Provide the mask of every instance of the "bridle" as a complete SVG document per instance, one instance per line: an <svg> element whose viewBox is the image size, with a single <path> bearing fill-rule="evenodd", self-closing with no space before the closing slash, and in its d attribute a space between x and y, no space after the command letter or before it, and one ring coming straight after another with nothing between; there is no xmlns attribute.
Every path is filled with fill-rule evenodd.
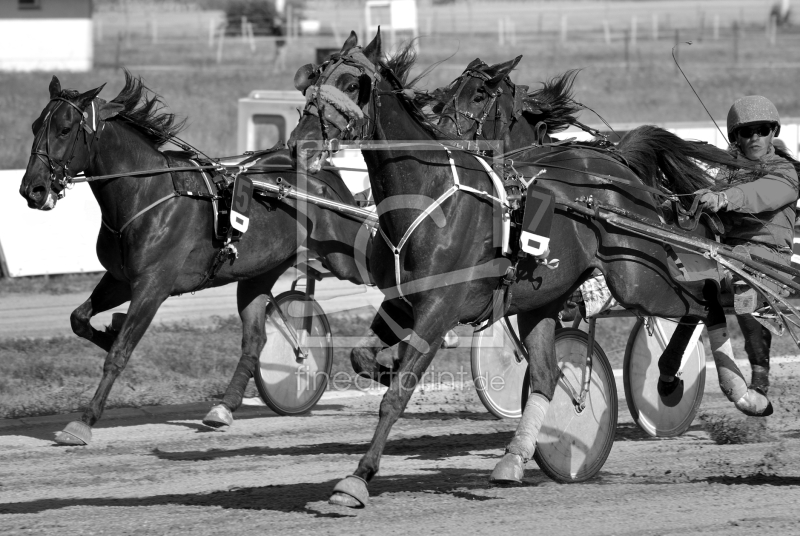
<svg viewBox="0 0 800 536"><path fill-rule="evenodd" d="M63 97L53 97L49 102L58 101L57 105L47 114L40 129L37 133L31 156L36 156L48 167L50 175L50 187L60 200L64 197L64 191L75 176L70 173L69 167L75 155L78 139L82 131L84 138L84 143L88 152L97 137L97 112L93 100L91 104L92 126L88 122L88 113L82 110L74 103ZM63 102L71 106L80 114L81 118L70 147L59 160L50 154L50 138L49 134L52 118L60 107ZM44 137L45 151L38 149ZM88 132L93 134L91 142L88 138ZM61 174L60 178L56 175Z"/></svg>
<svg viewBox="0 0 800 536"><path fill-rule="evenodd" d="M376 127L376 122L366 110L371 106L376 107L377 84L381 80L381 76L375 67L364 61L359 61L352 53L336 54L315 69L315 83L306 90L307 100L300 116L312 115L319 119L324 149L329 152L334 153L338 150L338 142L342 139L356 140L370 138ZM357 69L359 74L360 95L356 104L362 111L361 117L346 109L342 109L329 101L325 105L325 92L324 87L332 87L326 83L340 65L344 65ZM340 138L330 138L328 131L331 125L341 132ZM333 114L325 113L330 109L334 110Z"/></svg>
<svg viewBox="0 0 800 536"><path fill-rule="evenodd" d="M463 133L457 116L462 116L474 123L475 133L472 139L476 140L483 135L484 123L489 116L493 106L495 109L495 134L489 139L498 139L497 124L503 119L499 105L498 99L505 92L499 83L495 91L487 92L489 98L480 113L474 114L472 112L459 110L458 101L461 94L470 78L476 78L482 80L484 85L491 79L489 75L477 69L467 68L455 82L458 84L457 89L452 93L452 97L448 98L444 101L443 111L446 111L448 105L452 106L454 117L449 117L455 125L457 138L462 139ZM502 121L503 125L500 134L504 135L506 130L510 128L512 121ZM510 86L512 96L515 92L515 85L506 77L504 81Z"/></svg>

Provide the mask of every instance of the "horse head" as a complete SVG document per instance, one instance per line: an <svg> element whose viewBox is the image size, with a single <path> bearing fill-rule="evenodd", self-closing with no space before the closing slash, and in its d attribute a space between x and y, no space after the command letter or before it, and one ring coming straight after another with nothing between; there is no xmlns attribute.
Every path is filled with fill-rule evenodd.
<svg viewBox="0 0 800 536"><path fill-rule="evenodd" d="M514 84L508 75L520 61L521 55L512 60L490 66L478 59L469 64L463 73L447 87L434 91L433 100L438 103L432 109L434 115L439 116L439 126L445 134L463 140L499 140L505 142L505 150L549 142L549 135L563 130L576 120L575 116L583 106L573 100L572 89L577 70L570 70L542 84L542 88L529 92L528 86Z"/></svg>
<svg viewBox="0 0 800 536"><path fill-rule="evenodd" d="M378 72L381 53L381 39L379 30L372 42L362 49L357 43L357 35L352 32L338 53L319 66L307 65L300 68L295 76L295 87L306 95L306 102L300 122L291 135L287 144L296 158L298 150L305 150L308 158L308 170L313 173L319 171L326 157L336 150L339 140L352 140L364 138L370 123L368 108L380 76Z"/></svg>
<svg viewBox="0 0 800 536"><path fill-rule="evenodd" d="M19 190L31 209L49 210L53 208L74 176L85 170L91 160L93 146L98 136L100 122L116 114L121 105L103 101L97 98L103 86L81 93L74 90L62 90L59 80L54 75L49 86L50 99L32 126L34 140L28 164Z"/></svg>
<svg viewBox="0 0 800 536"><path fill-rule="evenodd" d="M490 66L477 58L470 63L458 78L447 86L434 92L434 97L438 104L433 107L433 113L439 116L439 126L446 135L465 140L500 140L507 136L512 122L516 120L518 114L514 114L514 98L518 91L508 75L523 57L519 56L510 61Z"/></svg>

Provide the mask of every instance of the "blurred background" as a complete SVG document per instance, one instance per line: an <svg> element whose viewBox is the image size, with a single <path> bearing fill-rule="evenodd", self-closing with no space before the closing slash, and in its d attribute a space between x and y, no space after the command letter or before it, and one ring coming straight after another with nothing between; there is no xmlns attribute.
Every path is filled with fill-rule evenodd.
<svg viewBox="0 0 800 536"><path fill-rule="evenodd" d="M238 101L255 90L292 90L294 70L339 48L352 29L365 44L380 23L389 51L402 40L416 37L419 56L417 71L446 58L421 84L431 88L450 82L476 56L491 64L524 55L513 80L532 86L567 69L581 68L574 95L614 124L704 121L713 126L672 60L673 47L680 63L714 117L722 121L735 97L756 93L770 97L784 117L800 116L797 82L800 65L800 14L795 17L789 0L629 0L625 1L393 0L0 0L0 161L0 169L24 168L32 140L30 124L47 102L49 78L56 73L64 87L86 90L107 82L102 98L112 99L123 85L123 67L144 78L149 87L161 95L171 110L190 119L183 138L212 155L237 153ZM592 124L600 122L588 112L580 120Z"/></svg>

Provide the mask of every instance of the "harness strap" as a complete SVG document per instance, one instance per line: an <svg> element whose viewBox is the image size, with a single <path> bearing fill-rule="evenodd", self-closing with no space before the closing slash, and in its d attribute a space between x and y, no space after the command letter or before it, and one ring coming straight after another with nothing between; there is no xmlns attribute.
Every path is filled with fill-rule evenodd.
<svg viewBox="0 0 800 536"><path fill-rule="evenodd" d="M168 195L149 205L143 209L138 212L132 217L121 227L119 231L116 231L103 220L101 219L102 224L110 231L115 234L121 237L123 232L132 222L145 213L151 209L164 202L170 199L175 197L179 197L180 193L173 191Z"/></svg>

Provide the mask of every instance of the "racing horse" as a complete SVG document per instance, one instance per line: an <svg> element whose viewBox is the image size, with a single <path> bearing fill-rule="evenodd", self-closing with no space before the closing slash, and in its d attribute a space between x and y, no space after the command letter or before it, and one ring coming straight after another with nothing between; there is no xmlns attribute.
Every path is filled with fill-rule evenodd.
<svg viewBox="0 0 800 536"><path fill-rule="evenodd" d="M243 327L241 358L221 403L206 416L207 425L231 424L230 413L240 405L245 388L265 344L265 309L269 293L279 276L294 263L300 246L313 250L337 277L359 283L365 282L353 258L353 245L362 223L310 203L301 219L295 201L253 197L249 228L235 245L237 259L215 235L213 207L206 196L177 195L173 179L192 179L202 192L203 180L190 156L160 151L160 147L182 128L173 115L160 111L161 99L149 92L140 79L127 74L123 90L108 103L98 97L103 86L84 92L63 89L55 76L49 86L50 100L32 126L35 139L19 192L32 209L53 210L70 179L82 171L88 176L114 176L89 183L103 217L97 243L98 258L107 271L87 300L70 317L73 332L107 351L101 382L80 420L68 424L56 437L58 444L81 445L91 442L91 428L101 416L109 392L162 303L170 296L238 281L237 304ZM352 195L337 174L326 171L307 179L308 192L353 205ZM253 178L275 181L278 176L296 188L299 176L290 169L291 159L285 149L268 151L254 165L285 167ZM92 317L128 301L130 305L122 324L100 332L89 323ZM150 170L162 172L130 177L124 174Z"/></svg>
<svg viewBox="0 0 800 536"><path fill-rule="evenodd" d="M606 151L581 146L534 149L519 158L537 158L536 163L521 170L526 176L547 175L540 180L557 200L550 240L551 256L561 260L556 270L529 255L515 264L503 255L493 233L497 202L488 171L475 155L449 149L436 138L437 132L414 103L414 93L404 84L413 56L408 47L388 61L382 60L380 31L364 49L358 47L355 32L348 37L340 51L320 66L309 65L299 68L294 83L308 98L302 117L288 143L296 155L308 157L309 170L318 169L337 140L359 137L371 143L361 145L379 215L381 240L375 240L369 259L374 280L388 298L371 328L388 345L401 342L397 361L388 366L355 354L351 357L357 372L390 386L380 403L379 420L372 441L353 474L336 483L330 502L349 507L365 507L369 500L368 483L376 474L389 432L407 404L419 380L431 362L445 333L456 325L515 313L528 355L531 393L515 436L491 477L496 482L520 481L525 461L530 458L559 375L554 346L556 318L563 302L596 268L604 273L615 298L625 306L645 315L706 318L709 314L706 282L677 283L670 277L668 256L662 242L614 228L607 222L570 209L564 201L591 195L593 200L657 222L656 183L648 176L640 178ZM696 186L682 181L670 186L680 195L695 191Z"/></svg>
<svg viewBox="0 0 800 536"><path fill-rule="evenodd" d="M434 91L427 104L431 104L443 134L470 141L502 140L504 150L512 152L518 149L548 142L549 134L559 132L570 124L592 131L577 121L575 114L584 106L575 101L571 92L577 71L569 71L544 83L541 90L527 94L527 86L515 85L508 76L520 61L519 56L511 60L490 66L478 59L470 63L463 73L445 88ZM615 154L639 176L663 176L666 183L675 184L682 177L689 179L699 189L707 186L704 182L705 172L697 163L713 168L732 164L727 154L709 144L683 139L659 127L645 125L627 132L613 148ZM684 317L680 321L669 343L659 359L659 370L675 373L679 368L681 359L698 322L698 318ZM680 396L681 379L670 382L659 380L658 393L669 403L675 403L675 398ZM685 197L683 205L687 209L692 197ZM752 366L752 356L748 354Z"/></svg>

